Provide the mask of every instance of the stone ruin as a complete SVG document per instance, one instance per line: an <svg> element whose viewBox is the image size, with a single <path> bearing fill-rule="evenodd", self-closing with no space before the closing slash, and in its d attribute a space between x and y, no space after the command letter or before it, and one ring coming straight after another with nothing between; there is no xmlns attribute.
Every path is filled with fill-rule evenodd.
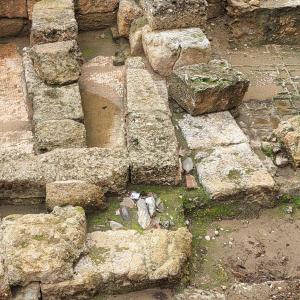
<svg viewBox="0 0 300 300"><path fill-rule="evenodd" d="M189 0L185 1L157 0L0 0L0 39L24 34L30 36L30 43L20 53L15 45L0 42L0 214L2 205L45 205L49 212L37 214L11 214L0 219L0 299L45 300L92 299L95 295L121 293L156 286L173 286L186 276L186 269L193 250L189 223L172 230L154 222L154 216L160 205L151 192L145 199L138 193L132 193L124 207L137 207L138 221L143 230L129 229L111 220L111 230L87 231L87 213L107 209L111 195L126 195L128 185L183 186L189 190L203 189L212 203L234 203L259 209L273 207L282 188L274 175L270 159L264 162L255 147L253 139L237 121L235 114L243 105L251 80L223 57L216 54L215 45L208 36L210 23L219 18L227 24L230 40L248 44L274 43L300 45L300 1L246 0ZM111 27L115 39L129 39L130 51L122 49L111 56L98 56L86 62L80 49L79 36L81 31L96 30ZM300 121L298 116L282 119L272 134L270 142L281 144L278 151L295 170L300 166ZM264 281L260 287L238 283L226 291L207 291L189 288L178 294L172 299L250 299L247 290L263 289L267 298L271 295ZM96 130L89 122L83 99L95 94L112 105L110 116L97 121L100 128L107 135L99 141L94 140ZM277 285L286 289L285 282L275 281ZM106 129L105 122L114 124Z"/></svg>

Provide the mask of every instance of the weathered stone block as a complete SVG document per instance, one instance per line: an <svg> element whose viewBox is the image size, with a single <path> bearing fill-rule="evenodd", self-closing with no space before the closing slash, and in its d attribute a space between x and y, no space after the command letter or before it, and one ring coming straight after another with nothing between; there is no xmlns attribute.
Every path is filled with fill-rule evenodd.
<svg viewBox="0 0 300 300"><path fill-rule="evenodd" d="M169 29L191 27L200 27L204 25L206 21L206 17L207 3L205 0L187 0L183 1L163 0L142 0L142 3L145 10L145 14L152 29L156 30Z"/></svg>
<svg viewBox="0 0 300 300"><path fill-rule="evenodd" d="M0 17L15 18L25 18L27 17L26 0L0 0Z"/></svg>
<svg viewBox="0 0 300 300"><path fill-rule="evenodd" d="M233 68L224 60L213 60L206 64L201 64L186 66L180 68L173 71L169 78L169 94L176 102L192 115L198 115L206 113L228 110L240 105L249 85L249 80L241 73Z"/></svg>
<svg viewBox="0 0 300 300"><path fill-rule="evenodd" d="M3 245L4 264L7 271L7 275L10 285L25 285L31 282L53 283L72 278L73 272L73 264L76 262L83 251L85 241L86 227L86 223L84 210L78 207L69 207L64 208L56 207L51 214L13 215L4 218L1 224L2 235L1 236L1 245Z"/></svg>
<svg viewBox="0 0 300 300"><path fill-rule="evenodd" d="M27 9L28 19L31 20L32 20L32 14L34 5L38 2L42 0L27 0Z"/></svg>
<svg viewBox="0 0 300 300"><path fill-rule="evenodd" d="M118 29L120 36L128 37L129 35L130 27L132 22L136 19L142 15L142 10L135 0L120 0L119 8L117 17Z"/></svg>
<svg viewBox="0 0 300 300"><path fill-rule="evenodd" d="M56 299L77 299L82 298L90 299L97 291L106 292L119 292L124 290L124 284L130 289L146 287L152 284L157 284L162 281L175 282L182 276L185 264L191 252L191 235L186 228L181 228L175 231L160 230L145 231L142 235L133 230L127 230L109 231L101 232L99 231L88 234L87 243L89 250L89 254L81 259L75 267L76 274L73 280L65 281L58 284L43 284L42 289L43 299L49 300Z"/></svg>
<svg viewBox="0 0 300 300"><path fill-rule="evenodd" d="M79 14L85 14L106 12L110 12L114 11L118 8L119 2L119 0L92 0L94 1L88 0L76 0L76 2L75 7Z"/></svg>
<svg viewBox="0 0 300 300"><path fill-rule="evenodd" d="M274 131L274 133L285 149L290 157L293 164L296 168L300 166L300 118L299 116L295 116L285 121L282 121Z"/></svg>
<svg viewBox="0 0 300 300"><path fill-rule="evenodd" d="M241 143L241 144L212 148L197 165L197 170L200 182L209 194L212 199L217 200L240 200L252 202L266 207L272 204L275 191L275 182L258 157L251 149L248 143Z"/></svg>
<svg viewBox="0 0 300 300"><path fill-rule="evenodd" d="M6 18L0 18L0 37L7 37L14 36L18 35L22 33L25 27L26 23L23 18L12 18L14 19Z"/></svg>
<svg viewBox="0 0 300 300"><path fill-rule="evenodd" d="M210 43L200 28L177 29L164 31L152 31L148 25L143 28L143 47L146 55L153 69L161 75L166 76L170 75L173 69L183 66L202 62L205 63L209 60L210 54Z"/></svg>
<svg viewBox="0 0 300 300"><path fill-rule="evenodd" d="M32 24L30 40L31 45L48 43L62 41L73 40L77 40L78 29L74 11L74 5L72 0L54 0L50 1L40 1L35 4L33 8L32 17Z"/></svg>
<svg viewBox="0 0 300 300"><path fill-rule="evenodd" d="M244 143L248 142L249 140L240 128L230 113L226 111L227 112L222 112L204 115L203 116L193 117L188 114L185 114L182 119L178 120L178 124L181 130L182 134L186 141L189 149L194 150L199 149L207 150L215 148L217 146L227 146L235 144Z"/></svg>
<svg viewBox="0 0 300 300"><path fill-rule="evenodd" d="M44 44L40 45L36 45L31 48L30 52L30 56L33 62L34 69L39 77L48 84L59 85L70 83L78 80L80 73L81 54L78 46L76 41L74 40L72 41L68 41Z"/></svg>
<svg viewBox="0 0 300 300"><path fill-rule="evenodd" d="M208 5L207 8L207 19L210 19L219 17L225 14L226 12L226 7L227 1L225 0L207 0Z"/></svg>
<svg viewBox="0 0 300 300"><path fill-rule="evenodd" d="M0 257L0 299L5 300L11 300L12 298L11 290L9 284L7 276L7 272L5 267L2 255Z"/></svg>
<svg viewBox="0 0 300 300"><path fill-rule="evenodd" d="M40 283L36 282L34 282L29 284L24 287L19 287L16 291L13 300L40 300L41 298Z"/></svg>
<svg viewBox="0 0 300 300"><path fill-rule="evenodd" d="M83 124L72 120L51 120L47 121L40 121L35 124L34 134L35 136L35 145L38 151L41 152L50 151L56 148L78 148L86 146L86 133L85 128Z"/></svg>
<svg viewBox="0 0 300 300"><path fill-rule="evenodd" d="M57 181L50 183L46 184L46 204L48 208L52 209L56 206L67 206L65 205L80 206L89 210L95 208L102 208L105 206L104 201L104 195L102 189L98 186L94 184L89 183L85 181L75 180L69 180L67 181Z"/></svg>
<svg viewBox="0 0 300 300"><path fill-rule="evenodd" d="M133 21L130 28L129 39L131 51L131 55L135 56L142 55L144 51L143 49L142 38L143 27L147 24L146 18L144 17L140 17Z"/></svg>

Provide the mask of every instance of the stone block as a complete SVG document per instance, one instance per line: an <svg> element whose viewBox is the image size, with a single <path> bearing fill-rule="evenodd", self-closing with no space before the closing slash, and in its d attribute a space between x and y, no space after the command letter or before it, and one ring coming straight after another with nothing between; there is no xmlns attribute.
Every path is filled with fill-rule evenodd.
<svg viewBox="0 0 300 300"><path fill-rule="evenodd" d="M104 195L102 189L98 186L94 184L89 183L85 181L75 180L69 180L67 181L57 181L46 184L46 204L49 209L52 209L56 206L64 206L69 205L76 206L80 206L88 210L100 208L104 208Z"/></svg>
<svg viewBox="0 0 300 300"><path fill-rule="evenodd" d="M12 18L14 19L6 18L0 18L0 37L7 37L14 36L18 35L22 33L26 24L26 22L21 18Z"/></svg>
<svg viewBox="0 0 300 300"><path fill-rule="evenodd" d="M201 116L194 117L187 114L184 115L183 118L178 121L178 124L183 136L187 143L188 148L192 150L200 149L205 150L212 149L218 146L225 146L242 143L245 143L249 141L234 119L230 113L226 111L227 112L222 112L209 114Z"/></svg>
<svg viewBox="0 0 300 300"><path fill-rule="evenodd" d="M129 37L130 27L132 22L136 19L142 16L142 10L135 0L120 0L119 8L117 17L118 31L120 36Z"/></svg>
<svg viewBox="0 0 300 300"><path fill-rule="evenodd" d="M76 0L76 5L75 3L76 10L78 13L84 15L84 14L99 13L112 12L116 10L117 10L119 4L119 0L92 0L94 1L88 0Z"/></svg>
<svg viewBox="0 0 300 300"><path fill-rule="evenodd" d="M0 17L13 18L25 18L27 17L27 13L26 0L0 0Z"/></svg>
<svg viewBox="0 0 300 300"><path fill-rule="evenodd" d="M183 270L187 260L191 252L191 235L186 228L181 228L175 231L161 230L161 229L146 231L142 234L132 230L123 230L99 232L99 231L88 234L87 243L89 254L83 257L75 267L76 274L73 280L65 281L58 284L42 284L42 289L43 299L73 299L77 297L81 299L90 299L98 290L103 293L124 291L124 284L129 289L136 289L146 287L164 282L173 283L179 280L183 274Z"/></svg>
<svg viewBox="0 0 300 300"><path fill-rule="evenodd" d="M4 261L4 265L7 271L8 280L10 285L25 285L31 282L52 283L64 280L71 279L73 275L73 265L79 258L83 251L84 247L86 231L86 223L84 210L79 207L69 207L64 208L56 207L51 214L11 215L3 219L1 225L1 245L5 245L3 249Z"/></svg>
<svg viewBox="0 0 300 300"><path fill-rule="evenodd" d="M48 43L71 40L76 40L78 33L78 29L74 11L74 5L72 0L53 0L51 1L40 1L35 4L33 8L32 17L32 26L31 30L30 41L31 45Z"/></svg>
<svg viewBox="0 0 300 300"><path fill-rule="evenodd" d="M199 63L205 63L209 60L211 51L210 50L210 43L200 28L195 28L177 29L162 31L152 31L148 25L143 28L143 33L142 40L145 53L153 69L161 75L166 76L170 75L173 70L179 67Z"/></svg>
<svg viewBox="0 0 300 300"><path fill-rule="evenodd" d="M192 115L196 115L227 110L234 108L240 105L249 86L249 80L241 73L233 68L224 60L213 60L206 64L201 64L185 66L177 69L173 71L169 78L169 94L177 103Z"/></svg>
<svg viewBox="0 0 300 300"><path fill-rule="evenodd" d="M74 82L78 80L80 73L81 57L81 53L76 41L74 40L72 41L68 41L44 44L40 45L36 45L31 48L29 53L32 60L34 68L37 74L46 84L53 85L62 85Z"/></svg>
<svg viewBox="0 0 300 300"><path fill-rule="evenodd" d="M32 20L32 14L34 5L38 2L42 0L27 0L27 9L28 19L31 20Z"/></svg>
<svg viewBox="0 0 300 300"><path fill-rule="evenodd" d="M44 153L42 152L50 151L56 148L78 148L86 146L86 133L85 128L83 124L75 121L65 119L67 120L58 120L40 121L35 124L34 132L35 140L35 146L38 151Z"/></svg>
<svg viewBox="0 0 300 300"><path fill-rule="evenodd" d="M299 116L295 116L285 121L280 122L278 126L274 131L275 136L276 136L279 141L283 146L288 154L295 168L299 167L300 165L300 118Z"/></svg>
<svg viewBox="0 0 300 300"><path fill-rule="evenodd" d="M256 154L251 149L249 143L242 143L241 144L213 148L201 159L197 166L197 170L200 182L213 200L241 200L247 202L252 202L263 207L272 206L275 192L275 182Z"/></svg>
<svg viewBox="0 0 300 300"><path fill-rule="evenodd" d="M142 36L143 28L147 23L146 18L144 17L140 17L133 21L131 24L129 36L130 47L131 51L131 55L135 56L139 56L143 54L144 53L142 41Z"/></svg>
<svg viewBox="0 0 300 300"><path fill-rule="evenodd" d="M34 282L29 284L24 287L18 288L17 289L15 293L13 300L40 300L41 298L40 283L36 282Z"/></svg>
<svg viewBox="0 0 300 300"><path fill-rule="evenodd" d="M207 8L207 19L211 19L219 17L225 14L226 12L226 7L227 1L225 0L207 0L208 5Z"/></svg>
<svg viewBox="0 0 300 300"><path fill-rule="evenodd" d="M152 29L157 30L180 28L193 27L202 27L206 22L206 18L207 2L204 0L187 0L183 1L163 0L142 0L142 4L145 10L145 14Z"/></svg>

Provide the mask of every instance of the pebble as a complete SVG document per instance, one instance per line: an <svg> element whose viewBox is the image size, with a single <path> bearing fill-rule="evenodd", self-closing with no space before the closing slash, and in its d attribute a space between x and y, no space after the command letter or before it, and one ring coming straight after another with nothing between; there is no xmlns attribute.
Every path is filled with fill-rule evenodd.
<svg viewBox="0 0 300 300"><path fill-rule="evenodd" d="M127 207L123 206L124 207L121 207L119 211L120 211L120 214L123 219L123 220L128 221L131 219L129 211Z"/></svg>
<svg viewBox="0 0 300 300"><path fill-rule="evenodd" d="M136 200L138 200L140 197L140 193L133 191L131 194L131 199Z"/></svg>
<svg viewBox="0 0 300 300"><path fill-rule="evenodd" d="M148 197L145 199L146 205L147 205L150 216L153 217L155 213L156 209L156 205L154 197L150 196L152 197Z"/></svg>
<svg viewBox="0 0 300 300"><path fill-rule="evenodd" d="M109 224L111 229L114 230L119 230L124 228L124 227L123 225L119 223L114 221L110 221Z"/></svg>
<svg viewBox="0 0 300 300"><path fill-rule="evenodd" d="M150 226L151 222L151 217L150 217L146 203L144 199L140 199L137 201L138 215L138 222L140 226L144 229L148 228Z"/></svg>
<svg viewBox="0 0 300 300"><path fill-rule="evenodd" d="M186 173L188 173L192 170L193 170L194 167L193 160L189 157L185 159L182 163L182 167Z"/></svg>
<svg viewBox="0 0 300 300"><path fill-rule="evenodd" d="M215 230L217 231L214 232L215 236L219 236L219 231Z"/></svg>
<svg viewBox="0 0 300 300"><path fill-rule="evenodd" d="M194 176L189 174L187 174L185 180L186 178L186 188L189 189L197 189L198 187L197 181L196 180Z"/></svg>
<svg viewBox="0 0 300 300"><path fill-rule="evenodd" d="M208 236L205 236L205 240L210 241L211 240L210 236L206 235Z"/></svg>
<svg viewBox="0 0 300 300"><path fill-rule="evenodd" d="M280 167L284 167L288 165L289 163L289 161L287 157L286 157L281 153L280 153L276 155L275 162L276 166Z"/></svg>

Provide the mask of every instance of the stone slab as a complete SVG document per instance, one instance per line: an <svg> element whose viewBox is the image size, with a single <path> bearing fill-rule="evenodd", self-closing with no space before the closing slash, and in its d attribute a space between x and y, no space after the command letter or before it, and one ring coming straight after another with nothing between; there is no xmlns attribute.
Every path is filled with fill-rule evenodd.
<svg viewBox="0 0 300 300"><path fill-rule="evenodd" d="M145 10L145 14L152 29L156 30L169 29L191 27L201 27L206 24L206 20L207 2L202 0L187 0L183 1L161 0L141 0L142 4Z"/></svg>
<svg viewBox="0 0 300 300"><path fill-rule="evenodd" d="M15 18L26 18L27 16L26 0L9 0L11 1L4 0L0 0L0 17Z"/></svg>
<svg viewBox="0 0 300 300"><path fill-rule="evenodd" d="M224 147L217 147L211 150L197 165L197 170L200 182L209 194L212 199L217 200L239 200L252 202L267 207L271 205L274 197L275 187L275 182L256 154L253 152L248 143L240 143L242 144L232 145Z"/></svg>
<svg viewBox="0 0 300 300"><path fill-rule="evenodd" d="M242 73L237 70L232 68L230 64L225 60L213 60L206 64L200 64L185 66L177 69L173 71L169 78L169 94L176 102L192 115L198 115L202 114L233 109L241 104L249 85L249 81Z"/></svg>
<svg viewBox="0 0 300 300"><path fill-rule="evenodd" d="M0 37L11 37L20 35L25 32L28 27L26 26L28 25L25 19L21 18L0 18Z"/></svg>
<svg viewBox="0 0 300 300"><path fill-rule="evenodd" d="M248 142L248 139L238 125L235 120L229 112L221 112L215 113L194 117L188 114L184 114L182 119L178 120L178 124L181 130L182 134L186 141L189 149L193 150L197 149L208 150L215 148L217 146L226 146Z"/></svg>
<svg viewBox="0 0 300 300"><path fill-rule="evenodd" d="M143 31L142 40L145 53L153 69L161 75L164 76L168 76L171 74L172 70L182 66L198 63L204 63L208 62L210 55L210 43L200 28L193 28L177 29L161 31L152 31L149 26L144 26Z"/></svg>
<svg viewBox="0 0 300 300"><path fill-rule="evenodd" d="M32 17L32 26L31 30L30 41L31 45L48 43L62 41L73 40L77 39L78 32L78 28L77 23L75 17L74 8L74 4L72 0L54 0L50 1L40 1L35 4L33 8Z"/></svg>

